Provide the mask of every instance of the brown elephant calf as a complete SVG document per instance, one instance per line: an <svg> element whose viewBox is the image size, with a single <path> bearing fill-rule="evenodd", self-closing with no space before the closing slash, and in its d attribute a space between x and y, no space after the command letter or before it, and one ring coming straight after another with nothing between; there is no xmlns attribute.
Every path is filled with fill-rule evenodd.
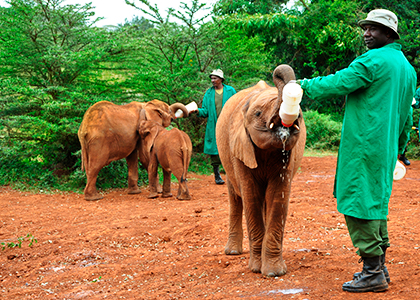
<svg viewBox="0 0 420 300"><path fill-rule="evenodd" d="M159 164L161 165L164 175L162 197L171 197L171 172L177 178L179 185L177 199L182 200L187 200L191 199L187 185L187 174L192 152L192 144L188 135L184 132L176 128L167 131L163 126L153 121L141 121L139 127L139 132L141 139L141 148L144 153L149 156L149 162L147 168L149 180L149 187L150 193L148 198L156 198L158 195L158 178L157 173Z"/></svg>
<svg viewBox="0 0 420 300"><path fill-rule="evenodd" d="M282 102L283 87L290 81L296 79L293 69L287 65L280 65L273 71L273 81L277 87L271 87L262 80L254 86L239 92L230 98L223 107L216 126L216 137L220 158L226 173L230 207L229 220L229 234L225 252L229 255L237 255L242 253L243 230L242 225L242 216L244 212L248 231L250 255L249 268L254 272L261 272L264 276L271 277L285 275L287 268L282 256L283 250L282 246L292 181L300 165L304 150L306 138L306 128L301 110L292 127L285 127L278 113Z"/></svg>

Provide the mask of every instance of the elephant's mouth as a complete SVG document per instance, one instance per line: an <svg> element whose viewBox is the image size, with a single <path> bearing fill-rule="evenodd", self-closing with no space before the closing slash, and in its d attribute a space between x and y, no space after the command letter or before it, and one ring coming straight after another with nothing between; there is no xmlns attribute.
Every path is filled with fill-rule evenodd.
<svg viewBox="0 0 420 300"><path fill-rule="evenodd" d="M299 117L293 124L292 126L288 127L283 126L282 124L276 125L275 123L271 123L269 127L276 140L282 141L281 142L283 147L282 148L288 150L286 149L291 148L293 147L293 143L292 138L293 137L299 134L300 130L299 125Z"/></svg>

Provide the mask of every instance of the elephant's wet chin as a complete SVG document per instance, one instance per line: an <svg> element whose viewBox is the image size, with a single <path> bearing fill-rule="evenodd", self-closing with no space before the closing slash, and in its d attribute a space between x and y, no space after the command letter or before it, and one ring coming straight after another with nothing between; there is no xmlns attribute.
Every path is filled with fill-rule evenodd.
<svg viewBox="0 0 420 300"><path fill-rule="evenodd" d="M255 134L251 134L251 138L255 146L263 150L276 149L282 149L288 151L292 149L296 144L299 134L293 131L288 133L277 131L269 131L265 132L256 132Z"/></svg>

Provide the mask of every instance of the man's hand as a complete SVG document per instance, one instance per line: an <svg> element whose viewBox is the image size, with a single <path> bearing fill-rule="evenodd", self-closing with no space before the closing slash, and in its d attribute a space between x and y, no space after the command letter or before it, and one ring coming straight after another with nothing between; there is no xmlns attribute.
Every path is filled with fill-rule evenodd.
<svg viewBox="0 0 420 300"><path fill-rule="evenodd" d="M299 85L301 85L301 80L291 80L287 83L295 83Z"/></svg>

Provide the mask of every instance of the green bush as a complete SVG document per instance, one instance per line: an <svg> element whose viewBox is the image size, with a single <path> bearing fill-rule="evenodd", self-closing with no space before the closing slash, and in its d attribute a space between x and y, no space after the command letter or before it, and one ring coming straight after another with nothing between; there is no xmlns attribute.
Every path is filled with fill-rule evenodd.
<svg viewBox="0 0 420 300"><path fill-rule="evenodd" d="M199 174L207 174L207 175L213 172L212 167L210 163L210 159L208 155L203 153L193 153L190 164L189 168L189 172L191 172Z"/></svg>
<svg viewBox="0 0 420 300"><path fill-rule="evenodd" d="M307 130L307 134L306 147L313 150L328 150L337 151L340 143L342 122L337 121L333 120L331 116L318 113L317 111L304 111L304 118Z"/></svg>
<svg viewBox="0 0 420 300"><path fill-rule="evenodd" d="M418 130L413 129L410 133L410 139L407 145L406 156L409 158L416 158L416 159L420 158L420 146L419 135ZM414 109L413 116L413 126L418 129L420 115L420 109Z"/></svg>
<svg viewBox="0 0 420 300"><path fill-rule="evenodd" d="M82 193L86 183L86 172L81 170L80 150L73 155L78 158L74 168L70 169L62 165L51 166L44 162L42 156L31 153L31 149L24 144L12 146L14 147L0 147L0 185L10 185L14 188L22 190L49 191L55 190L68 191L72 191ZM125 158L111 163L100 171L97 180L97 188L103 190L114 188L126 188L128 171ZM146 170L139 165L139 185L144 185L148 184L148 178Z"/></svg>

